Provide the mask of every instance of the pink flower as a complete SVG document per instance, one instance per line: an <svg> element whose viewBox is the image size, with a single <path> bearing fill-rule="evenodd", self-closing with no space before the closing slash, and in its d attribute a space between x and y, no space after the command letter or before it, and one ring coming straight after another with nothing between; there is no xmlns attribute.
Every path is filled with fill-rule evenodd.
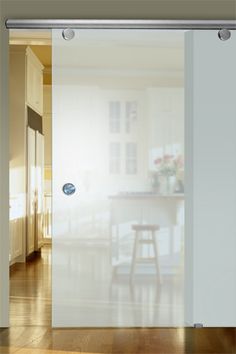
<svg viewBox="0 0 236 354"><path fill-rule="evenodd" d="M158 158L154 160L154 163L157 164L161 164L162 162L162 158Z"/></svg>
<svg viewBox="0 0 236 354"><path fill-rule="evenodd" d="M168 154L164 155L164 159L165 161L169 161L169 160L173 159L173 155L166 155Z"/></svg>
<svg viewBox="0 0 236 354"><path fill-rule="evenodd" d="M182 168L184 165L183 159L181 155L179 155L176 159L176 165L180 168Z"/></svg>

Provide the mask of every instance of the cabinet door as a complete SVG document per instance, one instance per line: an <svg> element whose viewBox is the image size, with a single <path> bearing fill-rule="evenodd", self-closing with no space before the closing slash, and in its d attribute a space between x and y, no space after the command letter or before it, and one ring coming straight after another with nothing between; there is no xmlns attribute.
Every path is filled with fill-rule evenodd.
<svg viewBox="0 0 236 354"><path fill-rule="evenodd" d="M28 47L27 52L27 59L26 63L27 67L26 73L27 71L27 104L34 110L41 115L43 114L43 73L42 71L43 67L40 62L30 49Z"/></svg>
<svg viewBox="0 0 236 354"><path fill-rule="evenodd" d="M14 221L11 221L10 219L9 228L9 238L10 238L9 242L10 240L9 245L10 245L9 250L9 262L12 263L13 257L14 259L13 252L13 237L14 225Z"/></svg>
<svg viewBox="0 0 236 354"><path fill-rule="evenodd" d="M16 219L14 219L10 221L10 262L13 263L14 259L18 256L20 255L19 243L17 239L17 230L18 220ZM17 246L16 244L17 241Z"/></svg>
<svg viewBox="0 0 236 354"><path fill-rule="evenodd" d="M27 214L27 255L28 255L34 251L35 229L35 194L36 184L35 161L36 157L35 142L35 131L32 129L28 127L28 180L27 187L28 191Z"/></svg>
<svg viewBox="0 0 236 354"><path fill-rule="evenodd" d="M43 242L43 235L44 213L44 136L38 132L36 132L36 233L35 238L36 236L35 249L37 250L42 246Z"/></svg>
<svg viewBox="0 0 236 354"><path fill-rule="evenodd" d="M16 219L12 221L12 243L12 259L19 257L22 253L22 219Z"/></svg>
<svg viewBox="0 0 236 354"><path fill-rule="evenodd" d="M39 114L43 115L43 78L42 71L37 68L35 68L34 71L34 79L33 83L34 87L33 88L34 96L34 100L35 108Z"/></svg>
<svg viewBox="0 0 236 354"><path fill-rule="evenodd" d="M35 68L33 63L30 59L29 55L27 55L26 66L27 64L27 98L27 105L31 107L33 109L35 109L34 100L35 102L35 94L34 89L35 85L34 82L34 78Z"/></svg>
<svg viewBox="0 0 236 354"><path fill-rule="evenodd" d="M18 257L23 255L23 236L24 232L23 227L22 206L22 202L19 197L15 197L10 199L10 251L10 255L9 259L11 263L14 263L14 260Z"/></svg>

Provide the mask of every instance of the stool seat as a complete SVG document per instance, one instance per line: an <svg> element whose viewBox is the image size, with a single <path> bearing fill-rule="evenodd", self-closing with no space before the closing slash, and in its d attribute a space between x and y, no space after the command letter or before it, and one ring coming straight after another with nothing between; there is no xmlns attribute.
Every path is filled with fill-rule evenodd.
<svg viewBox="0 0 236 354"><path fill-rule="evenodd" d="M134 224L136 225L132 225L132 229L135 231L158 231L160 229L159 225L153 224Z"/></svg>

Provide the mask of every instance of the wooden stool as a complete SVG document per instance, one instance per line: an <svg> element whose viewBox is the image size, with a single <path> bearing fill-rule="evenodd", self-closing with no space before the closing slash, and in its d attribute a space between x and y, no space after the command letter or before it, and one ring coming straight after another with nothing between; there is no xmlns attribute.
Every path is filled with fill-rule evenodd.
<svg viewBox="0 0 236 354"><path fill-rule="evenodd" d="M160 271L159 263L158 250L156 237L156 233L159 229L159 225L147 224L139 224L135 225L132 225L132 230L136 231L135 232L135 235L133 251L132 259L130 276L133 278L135 271L136 264L147 263L145 264L150 263L155 264L157 278L159 283L161 282ZM153 248L154 253L154 257L138 257L137 252L140 245L141 247L145 244L151 244ZM149 239L145 238L143 238L143 232L150 232L150 236L151 236Z"/></svg>

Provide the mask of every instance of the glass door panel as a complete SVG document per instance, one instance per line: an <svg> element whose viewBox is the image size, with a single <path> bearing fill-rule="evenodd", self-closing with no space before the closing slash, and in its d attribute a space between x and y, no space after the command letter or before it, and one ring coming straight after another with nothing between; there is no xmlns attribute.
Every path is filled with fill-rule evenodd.
<svg viewBox="0 0 236 354"><path fill-rule="evenodd" d="M54 152L53 159L54 179L53 196L54 202L53 243L53 323L58 326L159 326L183 325L183 270L184 150L184 32L174 32L111 30L76 30L73 40L63 40L62 30L53 30L53 140ZM67 183L73 183L76 189L73 195L65 195L61 188Z"/></svg>
<svg viewBox="0 0 236 354"><path fill-rule="evenodd" d="M223 247L222 228L211 227L216 206L212 187L220 178L209 175L211 160L216 170L214 149L223 125L216 125L217 140L209 131L214 116L218 117L226 109L228 117L233 117L235 106L231 93L229 98L225 99L226 92L219 98L217 71L220 65L227 71L224 54L216 58L220 51L235 55L234 36L227 42L220 41L216 31L195 31L191 32L147 30L74 30L74 38L66 40L62 30L53 30L53 296L53 327L132 327L183 326L198 323L217 325L223 319L212 316L220 302L217 295L208 315L206 308L212 299L206 296L206 301L201 302L205 286L210 285L209 278L214 275L213 263L219 258L218 247L213 257L212 245ZM225 263L232 273L236 264L231 252L235 250L233 214L235 207L232 202L229 217L223 217L230 233L228 251L230 262ZM234 142L218 150L219 163L223 161L222 150L233 161ZM236 285L232 277L224 282L236 296ZM232 141L233 121L229 120L225 133ZM206 225L200 210L212 210ZM230 201L229 189L225 198L221 200L217 210L224 210L222 202ZM204 119L209 119L202 146L201 136L204 126ZM236 317L228 312L225 323L232 323ZM210 268L206 264L206 254L213 258ZM224 82L235 82L229 71ZM205 149L209 165L203 165ZM208 49L209 59L204 62L204 52ZM218 103L214 108L214 94ZM227 178L221 173L221 182ZM200 94L200 88L205 85L205 89ZM207 275L200 277L200 270ZM207 185L202 184L206 177ZM214 234L217 241L213 244ZM233 167L232 176L236 175Z"/></svg>
<svg viewBox="0 0 236 354"><path fill-rule="evenodd" d="M186 192L185 249L185 310L186 323L191 325L198 324L211 327L236 327L236 259L235 255L236 247L236 190L235 186L236 172L236 141L235 137L236 125L236 106L235 93L236 71L235 63L236 57L236 31L231 31L231 37L225 41L219 40L218 31L191 31L185 34L185 140L186 162L185 188Z"/></svg>

